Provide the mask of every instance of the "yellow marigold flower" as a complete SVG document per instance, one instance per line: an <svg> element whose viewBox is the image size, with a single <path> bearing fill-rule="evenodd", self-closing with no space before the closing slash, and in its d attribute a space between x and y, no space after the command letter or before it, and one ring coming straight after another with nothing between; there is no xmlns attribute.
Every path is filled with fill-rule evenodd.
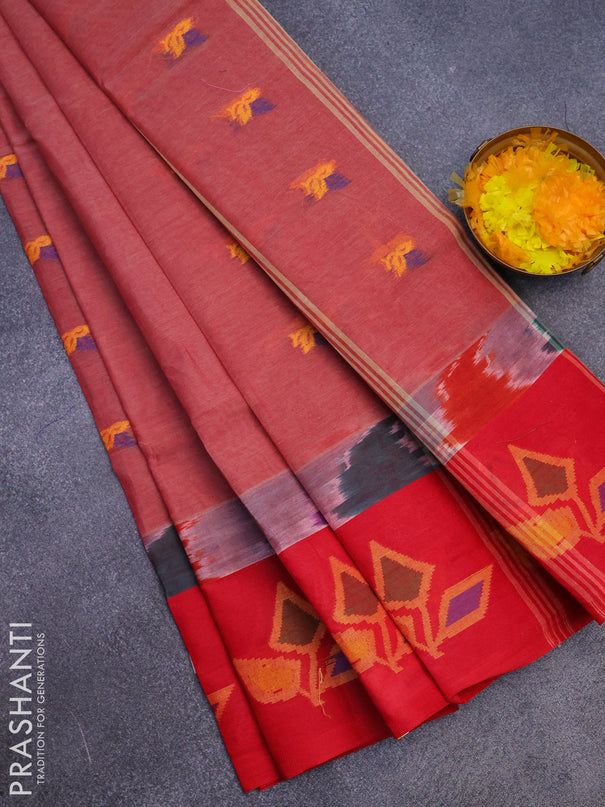
<svg viewBox="0 0 605 807"><path fill-rule="evenodd" d="M450 192L449 200L467 208L469 223L474 233L501 261L533 273L550 274L579 266L589 260L594 251L605 239L605 184L596 177L592 169L564 152L554 143L557 132L545 133L533 129L530 136L520 135L514 143L496 154L490 154L481 164L468 166L463 180L455 174L451 177L463 187Z"/></svg>

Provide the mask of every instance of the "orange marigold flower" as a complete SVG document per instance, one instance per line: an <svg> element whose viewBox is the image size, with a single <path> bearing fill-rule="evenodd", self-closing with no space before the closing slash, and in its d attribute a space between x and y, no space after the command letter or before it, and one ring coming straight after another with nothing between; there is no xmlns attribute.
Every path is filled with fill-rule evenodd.
<svg viewBox="0 0 605 807"><path fill-rule="evenodd" d="M591 242L602 236L605 229L605 186L592 174L576 171L570 172L556 172L545 178L536 192L533 205L533 215L542 236L548 243L570 251L579 252L590 248Z"/></svg>

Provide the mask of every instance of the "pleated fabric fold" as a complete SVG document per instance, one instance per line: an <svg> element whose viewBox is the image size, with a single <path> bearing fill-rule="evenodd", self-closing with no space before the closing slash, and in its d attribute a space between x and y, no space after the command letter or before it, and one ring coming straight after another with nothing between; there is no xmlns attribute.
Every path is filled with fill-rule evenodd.
<svg viewBox="0 0 605 807"><path fill-rule="evenodd" d="M82 217L91 216L88 222L89 232L97 247L105 250L105 262L185 407L191 421L209 451L242 501L267 538L260 532L243 543L233 536L234 547L221 547L224 558L218 557L213 573L224 576L243 569L295 540L317 535L328 563L313 566L286 553L279 554L295 581L302 586L315 609L332 632L342 633L342 623L375 621L376 626L366 641L382 644L381 651L367 657L351 637L344 651L395 735L399 737L449 705L341 545L295 479L233 385L196 326L188 320L184 304L172 293L166 278L91 162L41 86L22 106L28 125L34 128L39 142L47 142L48 120L54 109L56 126L49 132L62 129L60 146L79 157L77 172L66 163L61 166L63 183ZM331 563L347 571L355 587L354 596L362 598L365 611L353 618L341 617L331 602L335 598ZM187 544L201 543L199 554L209 551L204 514L191 509L186 513ZM158 414L155 419L162 424L166 455L174 455L175 447L190 452L192 438L179 436L178 421L167 428ZM96 185L98 199L104 195L106 210L112 210L111 225L92 216L84 201L86 189ZM250 492L278 476L288 495L288 512L277 496L255 496ZM99 276L85 280L86 289L97 309L104 290L105 278ZM137 276L128 276L129 265L120 262L122 248L137 256ZM150 393L136 390L149 418L152 411ZM158 390L159 381L153 381L157 409L165 404L165 393ZM104 320L116 320L115 307L108 306L103 313ZM175 347L180 339L187 346L183 356ZM74 271L82 273L84 262L74 262ZM118 340L122 348L130 340L125 336ZM39 109L44 107L44 115L36 121ZM8 40L5 53L11 53ZM25 62L20 76L27 72ZM140 445L147 445L143 434Z"/></svg>
<svg viewBox="0 0 605 807"><path fill-rule="evenodd" d="M38 247L41 252L32 266L105 445L113 468L124 489L144 544L161 581L168 602L204 690L213 708L223 698L219 724L227 748L244 790L266 787L278 781L280 777L267 749L221 636L180 542L142 452L134 440L128 420L83 313L68 281L51 240L47 235L47 243ZM2 184L2 194L24 244L33 244L47 228L23 178L22 166L37 169L35 147L13 126L11 145L2 130L0 152L3 158L15 156L14 169ZM2 120L4 125L17 122L2 98ZM39 186L38 191L49 205L56 205L57 198L47 195ZM59 203L57 213L64 219L66 212L65 206Z"/></svg>
<svg viewBox="0 0 605 807"><path fill-rule="evenodd" d="M593 430L603 410L603 388L469 247L457 224L254 0L214 0L175 11L162 0L121 9L102 3L84 13L61 1L0 0L0 119L3 129L0 187L131 507L244 789L263 787L388 736L400 737L427 720L449 713L501 675L540 657L605 610L603 559L605 500L602 435ZM127 20L138 22L128 37L117 37Z"/></svg>
<svg viewBox="0 0 605 807"><path fill-rule="evenodd" d="M66 266L78 265L72 277L84 310L79 309L65 281L54 244L33 262L53 312L72 303L79 324L63 336L79 363L79 375L97 402L96 413L105 445L134 506L140 505L144 518L158 497L150 481L145 489L145 467L141 467L141 454L145 454L176 526L176 532L166 516L155 529L142 531L144 543L170 598L170 607L183 625L182 632L192 656L206 678L223 659L206 637L200 611L209 604L215 627L211 640L222 637L229 675L223 674L222 687L205 688L244 789L263 787L389 735L387 730L339 648L274 554L265 538L204 454L185 418L179 426L179 413L143 343L137 345L137 332L109 283L92 283L83 268L101 274L101 267L70 219L69 210L48 182L42 184L28 155L19 154L24 175L34 175L39 198L52 220L60 221L58 240ZM206 532L206 545L215 544L217 557L205 562L197 557L196 544L186 543L198 580L187 563L176 533L188 536L191 515L201 513ZM42 221L29 216L17 197L20 183L13 183L7 197L25 240ZM177 442L167 453L156 433L160 421ZM111 400L110 375L114 378L126 408L103 406ZM256 562L248 565L232 554L238 550L245 557L250 546L256 547ZM251 709L240 679L257 695ZM225 537L231 541L225 548L219 544ZM109 312L112 328L104 327ZM217 574L216 565L223 562L222 573ZM124 343L134 348L124 352Z"/></svg>

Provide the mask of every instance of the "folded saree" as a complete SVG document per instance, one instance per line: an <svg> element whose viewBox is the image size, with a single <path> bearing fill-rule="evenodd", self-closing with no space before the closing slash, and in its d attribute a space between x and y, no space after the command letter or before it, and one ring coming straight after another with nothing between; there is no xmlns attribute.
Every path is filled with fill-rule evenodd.
<svg viewBox="0 0 605 807"><path fill-rule="evenodd" d="M412 321L420 330L427 328L423 353L418 342L402 333L388 339L385 361L404 359L419 391L406 407L393 407L476 494L454 461L463 449L449 439L432 439L454 423L459 438L465 429L488 430L491 416L501 424L518 397L544 399L534 388L561 355L552 339L473 256L470 269L434 223L434 246L401 234L381 245L379 238L364 268L365 282L352 283L356 241L342 236L358 218L369 241L379 236L339 200L353 183L331 165L288 189L279 214L262 219L277 201L269 198L290 155L277 143L288 132L258 133L255 148L273 147L275 167L263 162L262 181L230 182L218 174L229 170L242 177L239 151L247 127L261 117L268 122L277 105L261 96L236 101L208 123L204 148L216 148L222 159L227 151L225 166L209 152L191 161L206 183L195 187L239 241L238 242L186 190L78 67L27 3L0 3L9 28L2 30L2 80L101 257L184 410L168 427L149 433L151 399L161 411L174 393L154 379L129 394L129 378L145 376L136 363L128 368L125 346L135 338L124 335L111 345L118 302L100 306L100 285L89 296L87 323L98 345L125 363L117 390L232 657L241 659L242 625L235 603L245 612L263 590L266 616L274 616L269 645L282 638L285 606L308 633L306 645L291 641L288 652L309 657L309 693L342 652L345 678L352 670L395 736L465 699L501 673L528 662L557 644L588 619L578 605L444 473L332 351L316 331L272 286L249 257L250 252L391 406L395 402L339 334L256 245L267 241L302 278L307 267L313 277L309 288L372 343L393 332L392 284L383 298L382 277L412 282L411 295L427 295L421 318ZM534 450L516 455L531 505L544 510L539 526L525 524L524 543L584 604L594 605L599 595L599 570L587 567L576 546L599 542L600 510L594 519L576 484L576 464L549 462ZM268 556L250 555L235 573L210 559L203 476L190 470L199 466L199 437L239 498L241 519L255 520L252 545ZM302 691L277 680L275 663L248 644L246 663L236 670L270 749L281 746L292 720L284 710ZM444 282L448 276L444 265L462 263L458 281L471 302L486 301L485 310L463 316L463 301L451 312L452 343L428 339L438 301L433 300L435 272ZM160 53L165 82L207 43L193 22L165 41L181 51ZM144 126L148 109L134 115L132 97L107 88L164 155L193 185L192 175L162 139L162 126ZM325 752L324 759L386 735L380 719L367 699L352 722L369 728L365 737ZM260 571L275 552L314 607L302 605L293 585ZM58 216L50 227L50 211L43 218L68 272L70 241ZM296 758L296 749L285 749L278 763L281 776L291 775L322 760ZM76 53L79 34L65 28L53 2L41 9ZM319 614L333 635L322 659L316 646ZM226 4L206 4L227 28L238 27ZM384 200L364 198L376 231ZM471 340L468 358L447 363L448 352ZM32 264L54 258L50 243L39 242ZM587 578L571 577L561 555L572 554L574 574L581 565ZM596 510L602 474L588 482ZM437 379L421 385L438 361L446 368ZM278 44L312 70L280 33ZM338 238L327 232L345 217L351 220ZM231 564L235 545L218 530ZM527 544L527 530L541 530L541 543ZM319 222L320 205L333 200L331 213ZM323 735L318 711L309 736ZM227 124L220 141L212 138L212 126ZM256 6L249 8L270 28L278 31ZM321 270L309 251L321 244ZM161 486L167 460L173 484ZM566 532L563 544L543 524ZM570 530L583 517L587 530ZM392 211L379 226L393 225ZM330 119L318 125L330 134Z"/></svg>
<svg viewBox="0 0 605 807"><path fill-rule="evenodd" d="M110 284L75 281L83 311L76 306L57 259L44 254L33 262L59 325L81 323L63 335L78 373L95 402L95 410L109 454L140 518L149 518L155 494L143 486L139 453L130 429L135 430L173 518L183 518L183 513L205 512L206 547L215 542L214 562L196 565L204 598L192 587L165 515L159 512L160 527L143 532L144 542L170 594L169 601L194 659L201 665L201 681L214 680L213 688L205 687L244 789L265 785L387 735L386 728L372 707L338 648L282 568L261 533L239 510L230 491L220 480L187 428L143 344L127 355L121 349L124 339L136 346L138 335ZM66 264L76 260L93 274L101 269L55 190L36 170L31 147L19 148L20 164L36 182L38 200L51 218L59 216L58 238ZM256 682L255 710L264 735L259 732L232 665L245 666L248 656L266 656ZM25 240L40 225L23 201L23 183L12 183L5 195ZM261 619L251 625L247 615L272 609L274 589L281 593L280 630L273 642L274 658L266 659L270 649ZM263 669L272 663L271 675L281 677L282 689L290 676L289 696L280 709L267 709L268 695L263 689ZM237 567L238 563L219 542L231 538L229 550L249 551L251 543L257 560L242 585L242 567L230 575L224 566ZM221 669L225 650L213 647L212 620L199 618L207 599L228 648L227 669ZM87 322L102 322L109 309L113 314L111 332L95 327L98 343L82 328L82 312L87 311ZM118 386L130 420L111 421L121 413L112 403L109 373ZM168 451L157 431L158 419L170 436ZM314 626L309 642L297 644L297 634ZM329 671L318 689L318 664ZM274 769L263 736L282 773ZM207 571L223 563L220 576ZM309 656L308 669L295 656ZM291 728L285 737L280 729L284 722ZM292 699L292 688L306 697ZM176 526L187 533L187 521ZM101 353L105 366L98 367ZM217 672L223 675L216 687ZM238 629L246 621L246 632Z"/></svg>
<svg viewBox="0 0 605 807"><path fill-rule="evenodd" d="M236 389L230 386L223 370L205 344L202 334L189 323L182 303L170 291L138 235L132 232L119 206L106 197L106 217L100 230L95 226L95 235L100 248L105 247L106 261L122 284L121 288L134 309L146 300L145 315L139 321L161 358L173 384L181 393L190 418L219 463L277 550L308 534L315 535L330 558L330 564L313 568L295 561L287 565L298 582L308 582L306 592L328 626L358 621L375 622L375 631L384 646L382 656L351 658L353 665L380 706L394 734L399 736L446 706L446 700L412 654L403 667L397 661L410 651L401 635L366 583L348 561L347 555L300 488L292 479L276 450L247 411ZM333 591L329 601L323 596L322 574L333 590L332 565L346 570L353 583L353 598L361 598L365 613L338 617L332 608ZM94 188L97 201L103 197L103 182L86 163L86 156L82 152L77 171L71 174L68 166L62 181L74 180L74 196ZM288 511L274 496L246 497L246 493L280 471L285 478ZM204 533L208 526L196 508L187 511L187 541L209 541ZM137 277L125 277L120 259L124 249L137 258ZM254 563L266 551L255 542L237 562L240 568ZM183 362L166 337L185 338L188 351ZM77 141L69 141L69 131L63 127L62 145L69 148L73 159L77 153ZM186 444L171 427L164 430L169 444ZM113 224L112 250L108 247L107 226L110 210ZM234 567L217 562L213 574L224 575ZM91 291L91 305L97 305L100 289L97 283ZM150 328L150 323L163 319L165 328L161 330ZM31 106L35 117L41 99L35 95ZM83 263L74 261L74 271L82 272ZM209 552L208 545L203 545L198 552ZM124 338L119 341L122 346L130 341ZM111 317L111 310L106 310L105 318ZM49 106L43 116L48 120ZM216 445L221 434L224 442ZM359 639L354 644L358 654ZM58 117L56 131L61 128ZM148 282L155 277L155 285Z"/></svg>
<svg viewBox="0 0 605 807"><path fill-rule="evenodd" d="M459 226L254 0L215 0L174 10L160 0L107 11L104 3L76 18L73 6L62 2L34 3L96 80L305 315L478 500L600 620L605 614L603 563L603 434L591 428L603 415L603 388L575 358L548 336L532 314L470 248Z"/></svg>

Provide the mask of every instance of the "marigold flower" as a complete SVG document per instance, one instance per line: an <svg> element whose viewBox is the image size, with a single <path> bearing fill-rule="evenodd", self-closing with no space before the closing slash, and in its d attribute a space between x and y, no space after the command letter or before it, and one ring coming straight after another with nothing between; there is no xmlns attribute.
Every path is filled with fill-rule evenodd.
<svg viewBox="0 0 605 807"><path fill-rule="evenodd" d="M450 200L466 208L470 226L475 234L495 256L504 262L532 273L546 274L559 273L587 262L596 249L605 242L605 184L596 177L593 169L564 152L554 142L558 134L533 130L530 136L521 135L510 145L497 154L491 154L481 164L468 166L463 181L456 174L452 177L463 189L450 192Z"/></svg>

